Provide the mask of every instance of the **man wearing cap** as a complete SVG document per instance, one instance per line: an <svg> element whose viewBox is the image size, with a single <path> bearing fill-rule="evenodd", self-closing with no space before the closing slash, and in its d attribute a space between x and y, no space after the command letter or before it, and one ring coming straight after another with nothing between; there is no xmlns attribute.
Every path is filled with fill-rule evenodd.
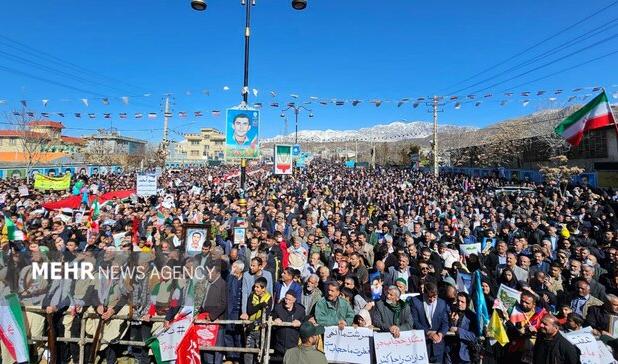
<svg viewBox="0 0 618 364"><path fill-rule="evenodd" d="M314 325L310 322L306 322L301 325L299 332L301 340L301 345L287 350L284 356L283 364L326 364L327 362L325 355L316 349L316 344L320 335L324 333L324 326Z"/></svg>

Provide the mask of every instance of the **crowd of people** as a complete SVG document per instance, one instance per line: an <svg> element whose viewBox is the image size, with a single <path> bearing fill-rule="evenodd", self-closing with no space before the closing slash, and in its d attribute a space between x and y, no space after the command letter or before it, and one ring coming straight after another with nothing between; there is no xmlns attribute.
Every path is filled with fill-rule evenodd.
<svg viewBox="0 0 618 364"><path fill-rule="evenodd" d="M45 309L44 313L25 311L29 336L43 336L52 325L58 337L79 337L82 323L88 337L103 336L101 344L89 344L84 357L100 356L112 364L125 354L144 364L152 360L148 347L118 345L118 339L144 342L187 312L205 312L209 320L249 320L249 325L220 325L216 346L262 348L260 329L267 319L291 324L273 328L271 347L275 352L271 360L287 363L326 363L320 336L325 326L357 326L390 333L397 339L404 330L424 330L429 363L531 363L580 363L580 351L560 334L590 326L594 336L612 350L615 344L611 317L618 314L618 289L617 194L584 186L570 186L565 190L551 184L519 183L524 192L499 193L499 187L514 184L497 178L459 175L434 175L399 168L353 169L317 160L291 176L272 176L266 168L251 175L247 182L246 207L239 199L237 179L228 179L229 167L165 171L158 178L159 196L113 199L95 208L88 198L76 209L47 210L43 204L61 199L74 191L36 191L30 186L27 196L18 188L24 181L0 180L0 226L15 229L2 229L1 292L17 292L23 307ZM189 279L146 275L134 279L54 280L33 276L33 262L90 262L97 267L126 266L162 271L162 267L205 268L206 275ZM462 287L459 275L480 272L483 297L490 315L497 309L510 341L502 347L479 324L473 299L475 287ZM92 197L107 192L135 188L136 174L75 176L73 182L84 186L77 192ZM202 363L255 363L257 354L202 351ZM510 311L493 305L500 285L521 292L521 298ZM55 349L59 363L78 362L79 344L57 342ZM188 228L204 227L207 236L199 252L188 252L185 233ZM483 250L471 253L461 246L483 242ZM6 346L2 346L2 363L11 363ZM34 345L30 352L34 362L42 351ZM97 312L97 318L81 320L85 312ZM166 317L164 322L151 322L154 316ZM114 315L129 315L128 321ZM239 227L245 235L238 239Z"/></svg>

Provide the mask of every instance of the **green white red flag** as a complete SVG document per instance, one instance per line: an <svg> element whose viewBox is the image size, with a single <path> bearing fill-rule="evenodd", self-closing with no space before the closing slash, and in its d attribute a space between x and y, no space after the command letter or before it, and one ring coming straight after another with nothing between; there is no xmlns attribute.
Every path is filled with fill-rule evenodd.
<svg viewBox="0 0 618 364"><path fill-rule="evenodd" d="M555 132L565 138L569 144L575 146L579 145L582 140L585 133L592 130L612 125L615 125L615 119L612 113L605 90L603 92L590 101L590 102L566 118L555 128Z"/></svg>
<svg viewBox="0 0 618 364"><path fill-rule="evenodd" d="M20 363L29 362L29 356L25 322L18 298L16 294L10 294L0 299L0 339L4 345L14 362Z"/></svg>

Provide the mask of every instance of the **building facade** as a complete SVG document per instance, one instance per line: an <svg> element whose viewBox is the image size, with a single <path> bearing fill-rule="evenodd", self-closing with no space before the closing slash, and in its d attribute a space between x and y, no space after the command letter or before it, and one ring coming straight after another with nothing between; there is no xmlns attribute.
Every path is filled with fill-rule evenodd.
<svg viewBox="0 0 618 364"><path fill-rule="evenodd" d="M111 154L121 154L131 156L141 156L145 155L147 141L130 137L120 135L117 131L112 129L113 130L101 130L96 134L85 137L87 144L86 150L91 151L104 151Z"/></svg>
<svg viewBox="0 0 618 364"><path fill-rule="evenodd" d="M185 139L177 144L175 150L176 158L182 157L184 160L191 161L219 161L224 159L225 134L214 128L202 128L199 133L192 133L184 134Z"/></svg>
<svg viewBox="0 0 618 364"><path fill-rule="evenodd" d="M0 163L20 164L24 163L35 164L47 164L56 160L79 152L85 147L86 141L82 138L62 135L62 131L65 127L62 123L49 120L38 120L24 123L23 126L12 130L0 130Z"/></svg>

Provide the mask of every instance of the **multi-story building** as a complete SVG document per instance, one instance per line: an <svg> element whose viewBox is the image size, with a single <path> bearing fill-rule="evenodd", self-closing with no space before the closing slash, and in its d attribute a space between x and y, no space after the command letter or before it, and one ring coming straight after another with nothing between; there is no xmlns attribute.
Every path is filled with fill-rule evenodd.
<svg viewBox="0 0 618 364"><path fill-rule="evenodd" d="M102 129L96 134L84 138L87 140L87 150L94 151L102 151L111 154L119 154L131 156L141 156L145 155L147 141L121 135L115 130Z"/></svg>
<svg viewBox="0 0 618 364"><path fill-rule="evenodd" d="M10 130L0 130L0 163L21 164L27 163L32 165L41 164L49 164L56 160L64 158L72 154L80 151L85 145L85 140L82 138L62 135L62 131L65 127L62 123L49 120L40 120L25 122L21 128Z"/></svg>
<svg viewBox="0 0 618 364"><path fill-rule="evenodd" d="M190 162L197 161L203 161L224 160L224 155L225 135L215 128L202 128L199 133L189 133L184 135L185 139L177 144L176 151L177 155L181 155L185 159Z"/></svg>

